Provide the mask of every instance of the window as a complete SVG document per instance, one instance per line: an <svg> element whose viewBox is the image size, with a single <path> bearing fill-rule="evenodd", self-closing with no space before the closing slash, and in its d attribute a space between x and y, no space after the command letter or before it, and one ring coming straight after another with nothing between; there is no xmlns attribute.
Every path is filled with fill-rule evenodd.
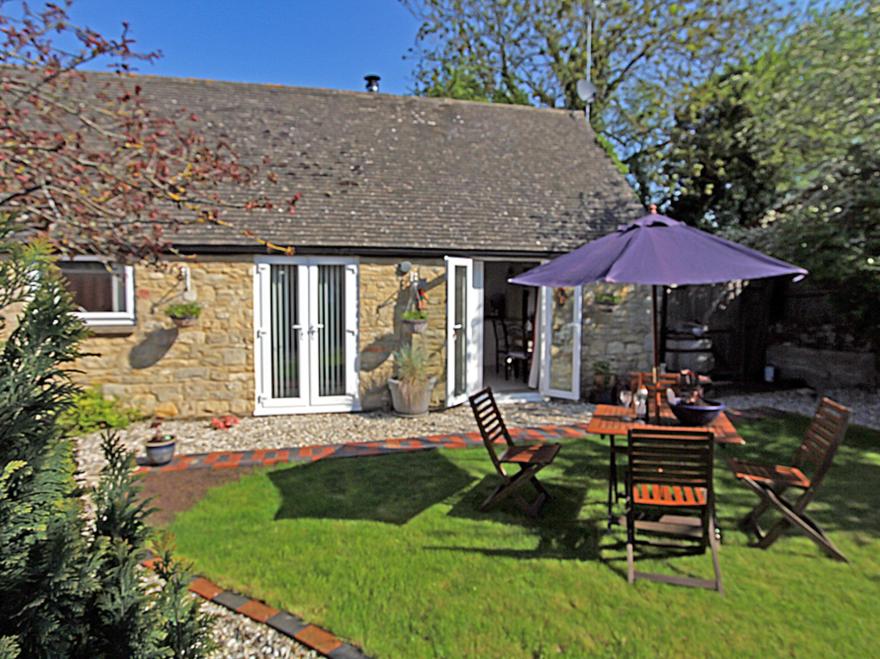
<svg viewBox="0 0 880 659"><path fill-rule="evenodd" d="M83 258L72 261L58 263L62 273L66 280L79 316L89 324L98 325L134 325L133 267L121 265L108 265L99 260Z"/></svg>

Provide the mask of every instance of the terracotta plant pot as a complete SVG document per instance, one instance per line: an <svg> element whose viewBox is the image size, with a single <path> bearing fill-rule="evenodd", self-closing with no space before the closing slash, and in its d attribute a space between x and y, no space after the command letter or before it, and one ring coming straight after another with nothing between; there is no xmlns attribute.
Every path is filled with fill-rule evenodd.
<svg viewBox="0 0 880 659"><path fill-rule="evenodd" d="M196 324L198 318L194 317L190 317L186 318L172 318L173 323L179 328L190 327Z"/></svg>
<svg viewBox="0 0 880 659"><path fill-rule="evenodd" d="M437 377L432 377L421 386L403 385L400 380L389 378L388 385L391 392L393 409L398 415L409 417L427 414L430 403L432 391L437 381Z"/></svg>
<svg viewBox="0 0 880 659"><path fill-rule="evenodd" d="M148 441L145 445L146 455L148 463L152 465L157 466L168 464L173 458L176 446L176 440L172 438L159 441Z"/></svg>
<svg viewBox="0 0 880 659"><path fill-rule="evenodd" d="M412 333L417 334L423 333L426 329L428 324L428 319L404 319L403 322L409 328Z"/></svg>

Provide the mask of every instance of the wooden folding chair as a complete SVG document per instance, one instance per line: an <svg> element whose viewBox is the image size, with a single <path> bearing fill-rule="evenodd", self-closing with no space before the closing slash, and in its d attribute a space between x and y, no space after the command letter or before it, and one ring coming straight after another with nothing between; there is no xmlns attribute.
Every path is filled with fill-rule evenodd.
<svg viewBox="0 0 880 659"><path fill-rule="evenodd" d="M544 444L517 446L513 443L493 396L491 388L486 388L469 397L470 403L485 445L495 469L502 478L502 482L480 506L481 510L485 510L511 497L528 516L536 517L540 512L541 508L550 495L535 476L539 471L553 462L560 449L560 444ZM520 494L520 489L529 482L537 492L537 498L530 504ZM500 456L497 452L496 441L503 438L506 446ZM516 466L520 469L516 473L508 474L503 465Z"/></svg>
<svg viewBox="0 0 880 659"><path fill-rule="evenodd" d="M632 428L628 434L628 463L626 472L627 492L627 511L626 515L628 580L631 584L640 579L685 586L699 587L723 591L718 555L718 542L715 526L715 505L713 481L714 437L710 431L693 429L662 429ZM711 580L636 571L634 551L637 532L698 542L700 551L711 550L715 579Z"/></svg>
<svg viewBox="0 0 880 659"><path fill-rule="evenodd" d="M771 465L731 459L729 463L736 477L760 497L762 501L740 522L743 528L754 533L757 539L756 546L766 550L788 529L794 527L812 540L830 556L842 561L847 561L846 557L839 551L819 526L805 512L807 506L814 497L832 463L835 454L845 435L851 410L828 398L823 397L799 447L795 452L791 465ZM759 518L772 507L783 515L765 534L759 523ZM792 502L781 495L790 488L801 490L800 496ZM808 477L803 468L812 472Z"/></svg>

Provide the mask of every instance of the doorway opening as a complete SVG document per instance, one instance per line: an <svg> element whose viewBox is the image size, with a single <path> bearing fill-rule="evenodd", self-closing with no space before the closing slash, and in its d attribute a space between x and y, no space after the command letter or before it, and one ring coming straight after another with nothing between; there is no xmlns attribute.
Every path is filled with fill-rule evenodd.
<svg viewBox="0 0 880 659"><path fill-rule="evenodd" d="M540 317L538 305L538 288L509 284L508 279L537 266L538 262L485 261L483 265L484 281L484 308L482 381L484 386L489 386L502 397L531 399L538 398L539 368L539 354L536 330Z"/></svg>

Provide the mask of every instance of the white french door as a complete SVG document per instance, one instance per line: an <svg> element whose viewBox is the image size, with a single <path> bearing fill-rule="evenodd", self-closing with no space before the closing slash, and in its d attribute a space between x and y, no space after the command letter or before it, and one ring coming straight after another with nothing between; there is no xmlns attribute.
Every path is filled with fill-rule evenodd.
<svg viewBox="0 0 880 659"><path fill-rule="evenodd" d="M466 258L446 257L447 303L447 377L446 400L447 407L457 405L465 401L469 394L476 392L482 387L482 369L483 281L483 264Z"/></svg>
<svg viewBox="0 0 880 659"><path fill-rule="evenodd" d="M327 411L351 411L359 408L357 369L357 263L355 259L338 258L260 257L255 263L255 333L256 415Z"/></svg>
<svg viewBox="0 0 880 659"><path fill-rule="evenodd" d="M580 377L582 314L582 286L570 288L541 288L541 297L543 301L541 334L542 350L540 387L541 395L576 400L580 399Z"/></svg>

